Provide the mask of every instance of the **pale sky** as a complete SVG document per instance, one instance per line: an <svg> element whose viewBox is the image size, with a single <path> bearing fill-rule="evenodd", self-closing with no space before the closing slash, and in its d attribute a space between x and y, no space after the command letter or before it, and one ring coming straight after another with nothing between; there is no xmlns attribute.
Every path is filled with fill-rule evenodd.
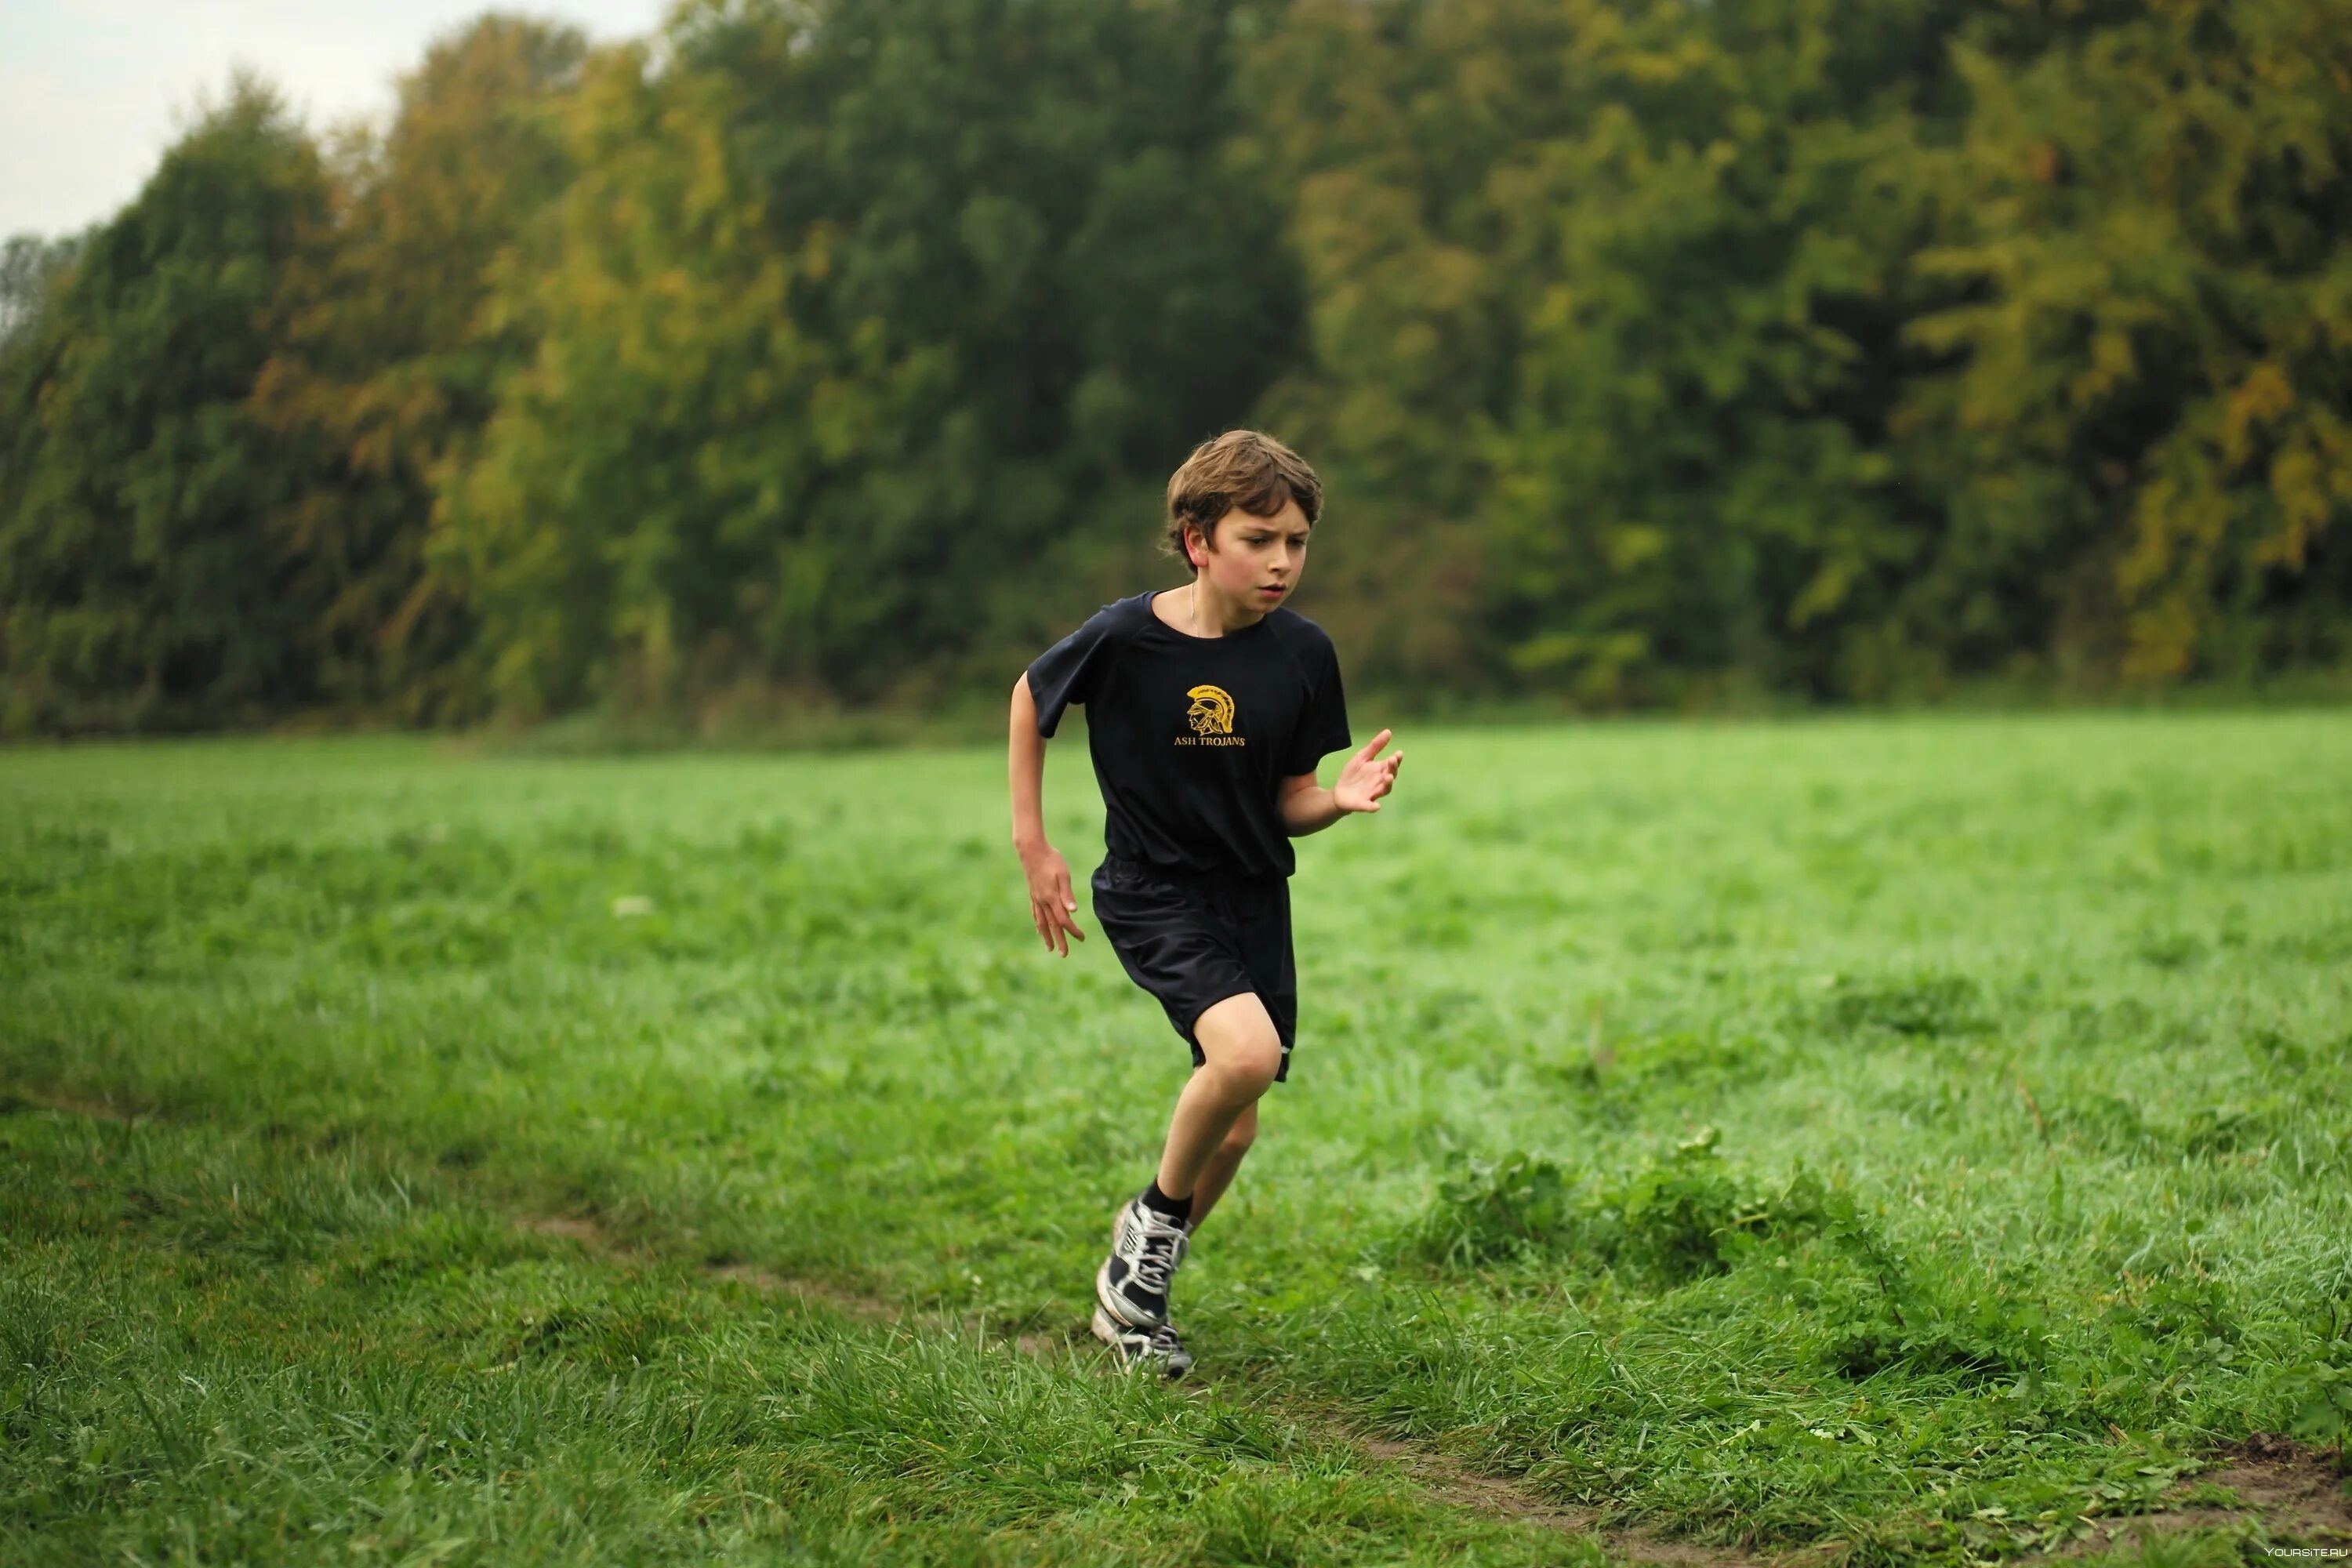
<svg viewBox="0 0 2352 1568"><path fill-rule="evenodd" d="M665 0L520 0L497 6L476 0L0 0L0 238L28 230L54 238L108 216L131 199L199 100L222 97L234 66L250 66L279 89L313 126L389 110L394 76L418 63L429 38L490 8L567 20L601 42L650 34L667 7Z"/></svg>

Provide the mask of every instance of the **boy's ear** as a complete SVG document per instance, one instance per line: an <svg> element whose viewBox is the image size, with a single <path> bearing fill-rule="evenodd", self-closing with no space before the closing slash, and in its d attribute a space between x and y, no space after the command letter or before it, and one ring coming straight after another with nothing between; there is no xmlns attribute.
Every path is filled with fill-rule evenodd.
<svg viewBox="0 0 2352 1568"><path fill-rule="evenodd" d="M1184 526L1184 536L1188 564L1196 571L1206 564L1201 557L1213 549L1209 535L1195 523L1187 522Z"/></svg>

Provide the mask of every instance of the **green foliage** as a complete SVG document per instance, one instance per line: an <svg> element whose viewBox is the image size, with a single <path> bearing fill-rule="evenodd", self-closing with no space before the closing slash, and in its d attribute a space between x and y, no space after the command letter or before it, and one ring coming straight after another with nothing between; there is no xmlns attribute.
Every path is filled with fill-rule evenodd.
<svg viewBox="0 0 2352 1568"><path fill-rule="evenodd" d="M2341 1364L2317 1363L2290 1374L2283 1383L2283 1390L2293 1402L2293 1415L2289 1428L2294 1437L2336 1448L2340 1467L2352 1439L2352 1370Z"/></svg>
<svg viewBox="0 0 2352 1568"><path fill-rule="evenodd" d="M173 151L139 202L78 247L17 240L0 262L0 624L12 730L215 724L315 710L433 723L576 714L719 734L976 702L1093 605L1150 576L1160 485L1193 440L1244 421L1276 428L1326 471L1333 504L1305 605L1334 630L1359 688L1591 706L1935 697L1967 683L2101 690L2352 668L2352 37L2332 0L1965 5L1955 0L687 0L654 40L590 51L575 31L494 15L442 37L407 77L389 129L338 132L324 155L251 83Z"/></svg>
<svg viewBox="0 0 2352 1568"><path fill-rule="evenodd" d="M1850 1196L1838 1194L1830 1202L1827 1231L1858 1266L1855 1275L1826 1283L1818 1300L1822 1327L1817 1354L1827 1370L1858 1381L1895 1372L1914 1378L1948 1378L1962 1386L1985 1386L1995 1380L2039 1383L2050 1352L2047 1316L2040 1303L2011 1282L1979 1277L1932 1251L1901 1254L1857 1212Z"/></svg>
<svg viewBox="0 0 2352 1568"><path fill-rule="evenodd" d="M0 354L48 322L56 289L79 247L71 239L48 243L33 235L17 235L0 245ZM13 363L0 356L0 366Z"/></svg>
<svg viewBox="0 0 2352 1568"><path fill-rule="evenodd" d="M249 719L314 694L307 656L321 606L300 591L297 548L260 521L303 482L307 453L273 439L247 401L269 344L260 320L304 231L322 220L328 184L314 151L271 92L245 79L171 151L129 209L89 236L41 314L7 343L0 381L5 446L0 474L0 721L7 730L205 725Z"/></svg>
<svg viewBox="0 0 2352 1568"><path fill-rule="evenodd" d="M1903 980L1867 982L1842 976L1833 979L1823 1015L1824 1021L1839 1030L1882 1029L1903 1035L1927 1037L1979 1033L1987 1027L1979 984L1965 975L1940 974Z"/></svg>
<svg viewBox="0 0 2352 1568"><path fill-rule="evenodd" d="M2342 662L2347 562L2344 232L2348 68L2340 18L2316 0L2030 13L1902 1L1386 4L1299 5L1268 67L1269 123L1295 197L1317 357L1276 403L1359 487L1362 507L1442 569L1412 578L1412 607L1444 620L1437 668L1601 704L1686 698L1741 686L1868 698L2019 669L2087 683ZM1366 629L1366 656L1412 668Z"/></svg>
<svg viewBox="0 0 2352 1568"><path fill-rule="evenodd" d="M2064 655L2155 680L2205 668L2240 675L2296 658L2340 659L2352 573L2340 525L2352 501L2352 289L2341 219L2352 207L2352 41L2334 6L2304 0L2197 0L2062 27L2047 47L2011 61L1963 48L1955 57L1973 104L1960 136L1921 166L1939 209L1936 244L1914 258L1918 273L1964 287L1963 295L1908 325L1917 343L1957 360L1955 370L1913 388L1906 418L1923 438L1921 480L1948 489L1955 541L1975 557L1969 575L1944 589L1948 616L1959 591L1990 596L2021 579L2044 584L2048 640Z"/></svg>
<svg viewBox="0 0 2352 1568"><path fill-rule="evenodd" d="M1290 236L1306 271L1307 351L1265 398L1262 417L1297 444L1328 479L1334 527L1315 572L1317 609L1364 678L1378 684L1475 682L1491 674L1492 641L1481 632L1492 470L1484 444L1517 401L1516 369L1542 242L1533 232L1545 209L1530 164L1581 109L1581 84L1563 75L1569 12L1548 0L1457 0L1444 4L1309 0L1288 7L1244 55L1245 91L1262 127L1249 146L1290 196Z"/></svg>
<svg viewBox="0 0 2352 1568"><path fill-rule="evenodd" d="M1493 1162L1468 1158L1441 1184L1438 1200L1411 1239L1410 1249L1431 1260L1460 1266L1553 1255L1587 1267L1617 1268L1671 1283L1721 1270L1755 1241L1800 1236L1818 1226L1825 1213L1820 1185L1801 1171L1769 1191L1741 1180L1722 1167L1717 1130L1708 1127L1675 1143L1669 1152L1623 1172L1576 1175L1546 1158L1516 1152Z"/></svg>
<svg viewBox="0 0 2352 1568"><path fill-rule="evenodd" d="M1244 411L1286 350L1288 276L1271 197L1228 166L1227 6L925 0L885 6L688 5L672 21L661 69L642 48L600 58L571 107L569 134L581 174L564 202L552 270L513 275L501 310L532 319L543 341L530 366L509 382L478 461L450 481L440 554L480 605L491 687L510 710L535 714L601 698L646 705L753 679L852 700L919 698L948 679L984 674L992 688L1097 590L1071 567L1139 555L1154 490L1175 450Z"/></svg>
<svg viewBox="0 0 2352 1568"><path fill-rule="evenodd" d="M553 122L558 100L576 86L586 46L576 30L492 15L435 42L420 67L401 79L397 109L387 131L352 130L334 151L335 210L287 267L271 313L277 340L253 389L254 406L279 439L321 452L312 480L268 521L299 554L304 596L325 606L317 626L320 695L350 710L387 712L410 721L462 717L480 711L480 695L465 682L465 659L477 628L464 585L426 565L435 484L464 467L499 398L501 380L534 346L523 319L488 309L494 276L532 271L542 217L571 175Z"/></svg>

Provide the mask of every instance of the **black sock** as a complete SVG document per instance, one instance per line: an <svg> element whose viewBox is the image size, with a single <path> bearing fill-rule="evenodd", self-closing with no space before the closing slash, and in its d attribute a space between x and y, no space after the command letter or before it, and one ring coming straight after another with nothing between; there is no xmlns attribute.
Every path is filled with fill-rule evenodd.
<svg viewBox="0 0 2352 1568"><path fill-rule="evenodd" d="M1181 1199L1171 1197L1162 1191L1155 1179L1141 1195L1141 1200L1147 1207L1181 1224L1188 1223L1192 1215L1192 1201L1190 1195Z"/></svg>

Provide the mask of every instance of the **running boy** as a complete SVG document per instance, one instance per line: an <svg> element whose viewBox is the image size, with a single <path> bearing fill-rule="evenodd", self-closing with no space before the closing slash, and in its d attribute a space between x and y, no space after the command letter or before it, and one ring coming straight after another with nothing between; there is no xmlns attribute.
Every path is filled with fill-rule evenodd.
<svg viewBox="0 0 2352 1568"><path fill-rule="evenodd" d="M1046 839L1040 804L1044 745L1070 703L1087 707L1090 752L1106 808L1107 857L1092 879L1093 908L1129 977L1158 1000L1190 1047L1194 1070L1178 1100L1155 1180L1117 1215L1110 1255L1097 1273L1093 1329L1125 1362L1179 1376L1192 1363L1169 1318L1169 1286L1196 1229L1231 1182L1256 1131L1258 1098L1286 1075L1297 1013L1286 880L1295 865L1288 838L1319 831L1350 812L1374 812L1395 781L1402 752L1382 759L1388 730L1349 756L1331 789L1317 785L1319 758L1350 744L1336 651L1319 627L1288 609L1322 501L1319 480L1301 458L1270 437L1237 429L1200 446L1173 475L1167 489L1168 547L1192 569L1185 587L1138 595L1105 607L1030 666L1012 691L1010 763L1013 837L1026 876L1034 925L1048 947L1065 956L1078 929L1067 864Z"/></svg>

